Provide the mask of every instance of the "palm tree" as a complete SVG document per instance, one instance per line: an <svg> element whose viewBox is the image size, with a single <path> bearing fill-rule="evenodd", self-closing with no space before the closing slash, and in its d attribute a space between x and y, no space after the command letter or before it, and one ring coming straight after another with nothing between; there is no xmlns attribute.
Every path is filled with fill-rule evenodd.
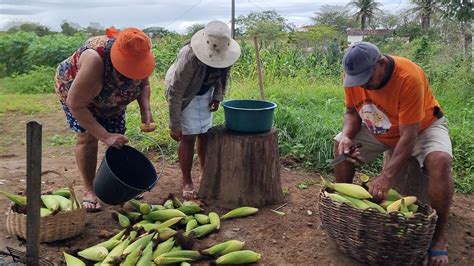
<svg viewBox="0 0 474 266"><path fill-rule="evenodd" d="M408 12L414 14L420 19L421 19L421 27L423 31L428 31L431 25L431 19L435 12L439 11L439 7L437 3L433 0L410 0L410 1L413 6L412 8L408 10Z"/></svg>
<svg viewBox="0 0 474 266"><path fill-rule="evenodd" d="M381 4L375 0L351 0L351 1L348 5L349 7L353 7L357 10L355 14L354 15L358 21L359 19L361 24L361 28L363 31L366 27L366 22L370 25L373 18L374 18L375 14L378 11L382 11L378 8Z"/></svg>

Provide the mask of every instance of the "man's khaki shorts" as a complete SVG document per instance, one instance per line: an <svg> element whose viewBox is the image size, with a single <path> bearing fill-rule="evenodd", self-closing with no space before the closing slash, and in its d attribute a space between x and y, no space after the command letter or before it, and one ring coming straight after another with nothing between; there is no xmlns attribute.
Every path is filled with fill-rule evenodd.
<svg viewBox="0 0 474 266"><path fill-rule="evenodd" d="M417 141L413 150L410 156L417 158L421 167L423 167L424 161L427 155L432 152L439 151L447 153L452 157L452 147L446 118L442 117L434 122L427 128L418 135ZM353 140L353 142L362 144L361 153L362 161L366 163L373 161L381 154L386 151L392 152L392 148L389 146L384 144L378 140L370 133L365 125L362 125L360 130ZM342 135L342 131L334 137L335 141L340 142Z"/></svg>

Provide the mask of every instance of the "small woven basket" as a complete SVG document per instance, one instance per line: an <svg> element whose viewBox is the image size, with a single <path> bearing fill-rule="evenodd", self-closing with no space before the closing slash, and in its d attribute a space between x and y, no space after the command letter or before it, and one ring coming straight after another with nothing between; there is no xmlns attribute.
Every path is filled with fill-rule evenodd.
<svg viewBox="0 0 474 266"><path fill-rule="evenodd" d="M60 212L40 218L40 242L51 242L66 239L78 235L84 230L85 224L85 210L77 200L73 191L72 192L72 196L80 208L65 212ZM25 240L27 235L26 233L27 215L13 211L12 205L7 212L6 225L7 232L12 235L15 235Z"/></svg>
<svg viewBox="0 0 474 266"><path fill-rule="evenodd" d="M418 211L413 217L408 218L397 212L396 213L384 214L372 209L368 209L364 210L356 208L347 204L333 201L324 194L325 189L320 190L319 201L319 211L322 223L324 228L340 250L361 262L373 265L410 265L419 264L423 259L428 249L435 229L437 218L436 212L428 205L418 202Z"/></svg>

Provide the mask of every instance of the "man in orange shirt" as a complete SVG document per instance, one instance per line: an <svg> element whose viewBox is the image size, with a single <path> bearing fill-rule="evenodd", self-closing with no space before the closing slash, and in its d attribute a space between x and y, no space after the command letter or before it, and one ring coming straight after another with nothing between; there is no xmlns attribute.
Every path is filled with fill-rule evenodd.
<svg viewBox="0 0 474 266"><path fill-rule="evenodd" d="M405 58L381 54L376 46L366 41L349 46L343 58L345 102L346 108L343 129L335 138L335 156L345 153L353 157L335 166L336 182L352 182L355 171L355 162L368 163L385 151L391 152L391 159L385 164L381 173L369 185L369 191L376 200L384 200L396 177L410 156L416 157L428 176L428 196L432 207L436 210L439 217L429 253L429 265L448 265L447 240L446 224L454 191L451 173L452 149L446 120L437 101L433 96L424 71L416 64ZM351 149L355 144L362 144L362 148Z"/></svg>

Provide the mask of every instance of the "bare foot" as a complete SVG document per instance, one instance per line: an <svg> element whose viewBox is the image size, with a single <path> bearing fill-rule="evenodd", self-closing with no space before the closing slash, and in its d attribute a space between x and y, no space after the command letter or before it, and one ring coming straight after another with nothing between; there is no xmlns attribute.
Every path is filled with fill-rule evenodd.
<svg viewBox="0 0 474 266"><path fill-rule="evenodd" d="M428 252L428 261L427 265L432 266L445 266L449 265L448 253L446 244L442 243L433 243L431 247Z"/></svg>
<svg viewBox="0 0 474 266"><path fill-rule="evenodd" d="M194 187L192 183L190 184L184 184L183 187L183 198L186 200L198 199L198 195L196 191L194 191Z"/></svg>
<svg viewBox="0 0 474 266"><path fill-rule="evenodd" d="M83 207L85 208L87 212L97 212L101 210L101 207L96 195L91 191L86 191L85 190L84 195L82 202Z"/></svg>

